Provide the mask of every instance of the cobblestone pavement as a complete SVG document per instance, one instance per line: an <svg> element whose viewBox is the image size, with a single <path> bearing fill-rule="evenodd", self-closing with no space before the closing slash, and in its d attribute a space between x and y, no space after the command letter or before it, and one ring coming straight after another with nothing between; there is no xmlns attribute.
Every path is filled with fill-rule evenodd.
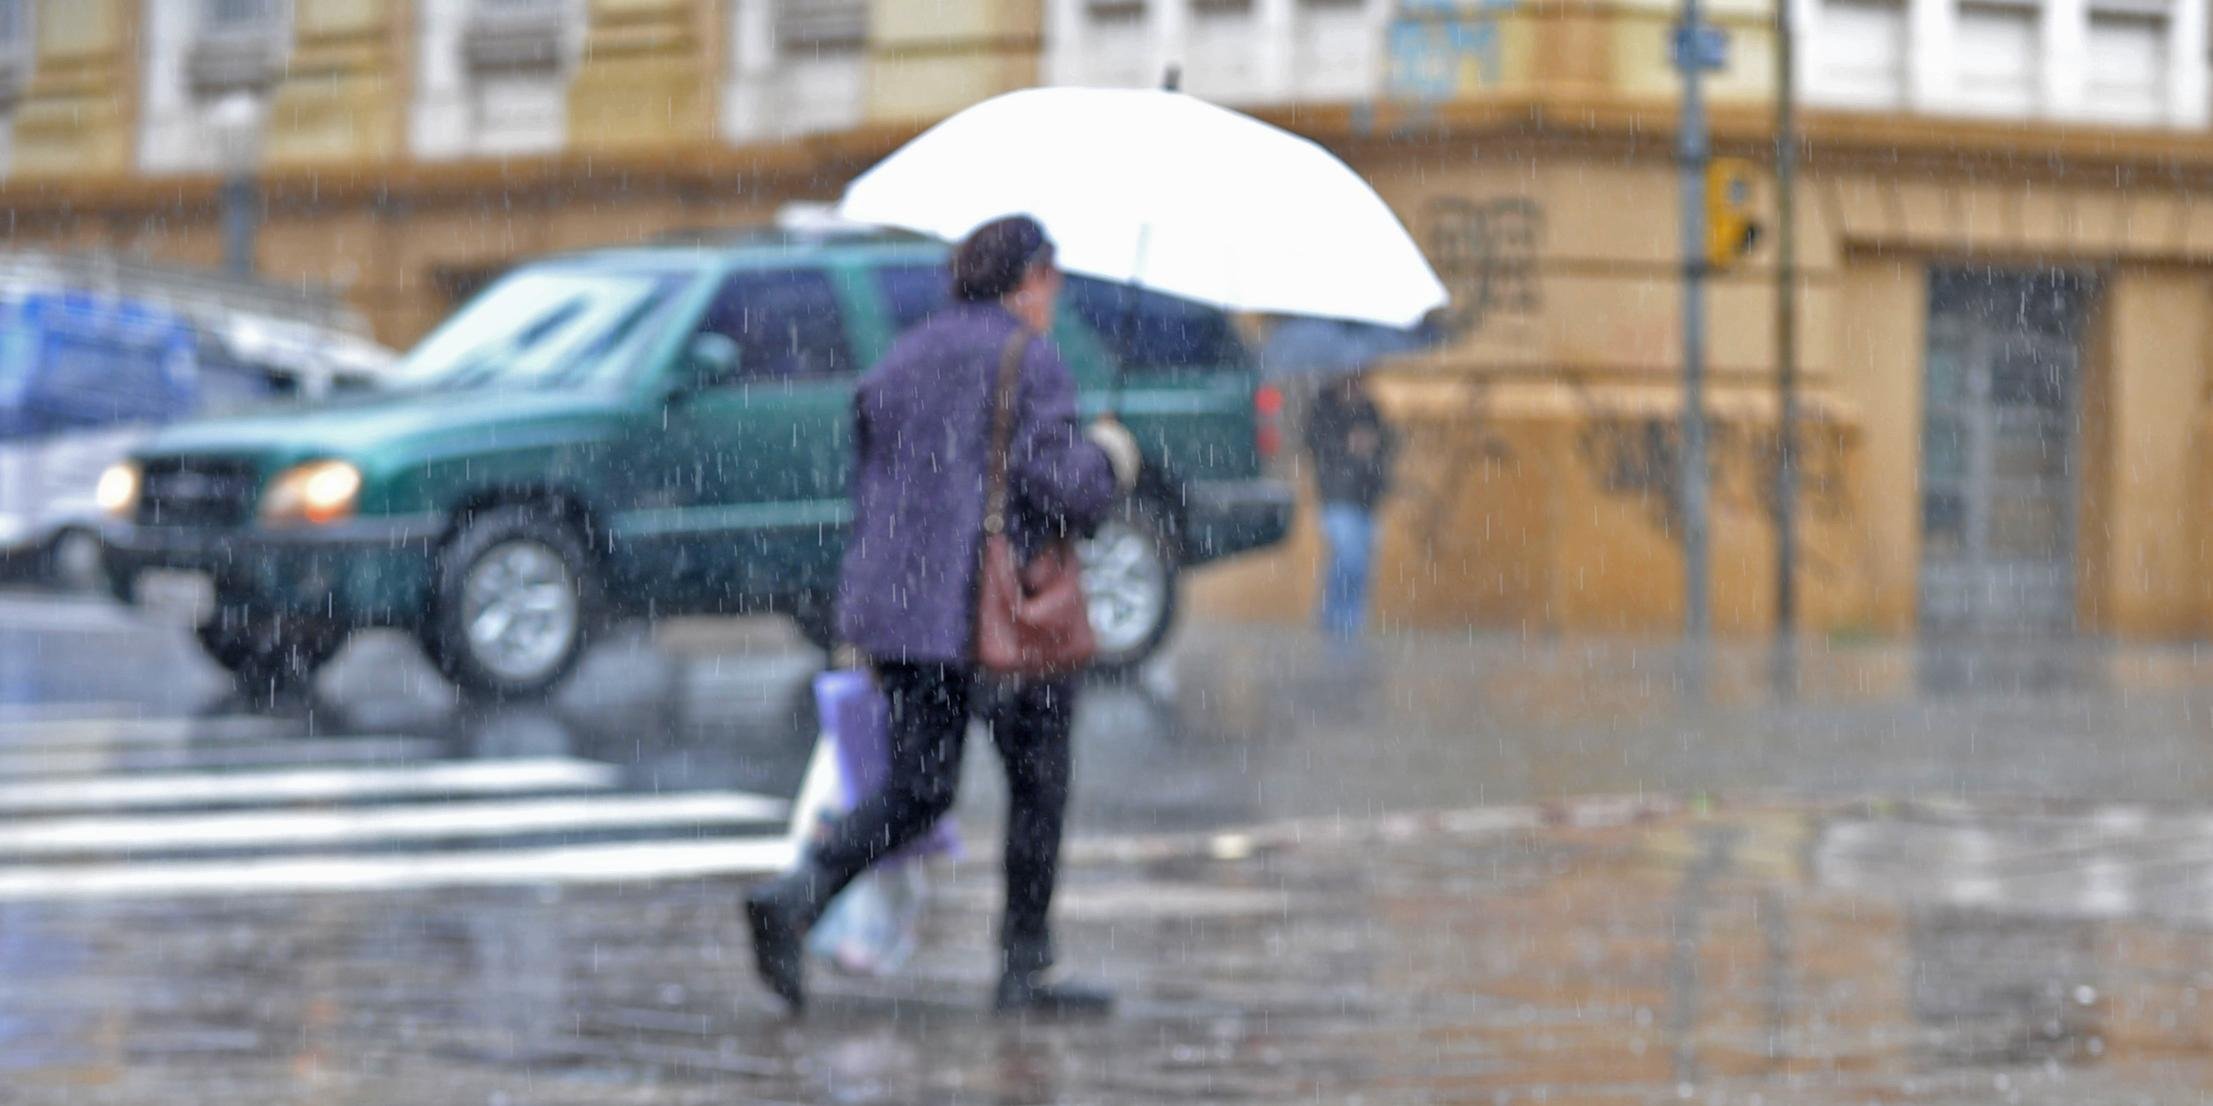
<svg viewBox="0 0 2213 1106"><path fill-rule="evenodd" d="M733 881L357 896L6 905L0 920L0 1101L11 1103L1285 1103L2115 1103L2203 1101L2213 1085L2213 948L2213 813L2043 804L1751 804L1702 809L1597 801L1348 822L1311 820L1238 833L1081 841L1060 909L1069 966L1122 989L1122 1011L1101 1022L1002 1022L985 1011L994 866L975 860L939 872L923 955L892 980L817 979L817 1006L803 1022L782 1018L748 977Z"/></svg>

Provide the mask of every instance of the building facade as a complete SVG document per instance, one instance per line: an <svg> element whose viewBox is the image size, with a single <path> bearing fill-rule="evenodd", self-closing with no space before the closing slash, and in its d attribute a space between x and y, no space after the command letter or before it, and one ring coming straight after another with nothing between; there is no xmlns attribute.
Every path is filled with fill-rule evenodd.
<svg viewBox="0 0 2213 1106"><path fill-rule="evenodd" d="M849 177L936 118L997 92L1037 84L1154 85L1175 65L1185 88L1321 140L1368 176L1413 229L1454 290L1449 345L1387 373L1384 399L1410 435L1401 492L1389 509L1377 604L1386 622L1564 631L1669 631L1681 618L1675 443L1680 353L1672 3L1651 0L0 0L0 206L11 241L214 264L222 255L217 196L225 173L252 171L267 202L255 260L268 275L338 286L392 343L410 342L502 266L541 252L766 219L788 200L832 198ZM1883 634L1981 630L2193 637L2213 632L2213 536L2200 503L2213 491L2213 106L2205 0L1786 0L1796 5L1804 143L1798 222L1806 550L1799 579L1811 627ZM1764 245L1711 287L1716 618L1725 630L1757 631L1773 610L1774 254ZM1770 158L1773 48L1771 0L1709 0L1731 44L1710 85L1721 152ZM1302 617L1314 537L1304 531L1285 553L1222 568L1199 583L1203 605L1261 616Z"/></svg>

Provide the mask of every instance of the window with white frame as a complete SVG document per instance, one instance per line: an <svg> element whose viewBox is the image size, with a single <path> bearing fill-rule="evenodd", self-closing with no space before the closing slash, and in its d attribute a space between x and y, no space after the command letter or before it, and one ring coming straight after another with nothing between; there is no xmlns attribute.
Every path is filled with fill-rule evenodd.
<svg viewBox="0 0 2213 1106"><path fill-rule="evenodd" d="M2085 96L2085 112L2098 118L2129 122L2154 122L2163 117L2169 73L2168 44L2171 26L2166 0L2093 0L2088 16L2088 75Z"/></svg>
<svg viewBox="0 0 2213 1106"><path fill-rule="evenodd" d="M203 98L218 98L230 92L264 88L274 81L281 67L281 54L287 35L289 4L284 0L201 0L199 29L186 66L193 91Z"/></svg>
<svg viewBox="0 0 2213 1106"><path fill-rule="evenodd" d="M558 68L563 58L564 22L570 10L570 0L472 0L463 38L463 54L471 69L478 72L544 70Z"/></svg>
<svg viewBox="0 0 2213 1106"><path fill-rule="evenodd" d="M32 0L0 0L0 109L10 107L17 101L28 84L35 51L32 22Z"/></svg>
<svg viewBox="0 0 2213 1106"><path fill-rule="evenodd" d="M202 0L202 26L205 33L219 35L273 32L286 15L284 0Z"/></svg>
<svg viewBox="0 0 2213 1106"><path fill-rule="evenodd" d="M1143 22L1146 12L1146 0L1087 0L1086 7L1087 14L1094 23L1107 24L1130 24Z"/></svg>
<svg viewBox="0 0 2213 1106"><path fill-rule="evenodd" d="M1907 9L1905 0L1828 0L1819 7L1818 32L1811 43L1807 84L1810 95L1823 102L1873 108L1898 106L1905 98L1907 63Z"/></svg>
<svg viewBox="0 0 2213 1106"><path fill-rule="evenodd" d="M32 45L31 0L0 0L0 51L12 55L29 53Z"/></svg>
<svg viewBox="0 0 2213 1106"><path fill-rule="evenodd" d="M2038 107L2042 54L2039 31L2040 12L2034 3L2007 0L1975 0L1959 5L1955 34L1955 72L1958 108L1984 114L2028 116Z"/></svg>
<svg viewBox="0 0 2213 1106"><path fill-rule="evenodd" d="M780 0L776 10L776 37L780 50L787 52L828 53L857 52L865 46L868 30L868 0Z"/></svg>

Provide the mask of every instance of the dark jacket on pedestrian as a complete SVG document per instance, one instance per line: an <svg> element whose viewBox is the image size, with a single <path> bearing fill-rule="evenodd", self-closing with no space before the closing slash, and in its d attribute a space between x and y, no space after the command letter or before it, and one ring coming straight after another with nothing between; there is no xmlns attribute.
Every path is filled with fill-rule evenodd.
<svg viewBox="0 0 2213 1106"><path fill-rule="evenodd" d="M846 641L878 661L964 663L972 661L975 595L989 444L991 395L1005 343L1023 324L996 302L957 304L906 333L861 381L853 404L857 465L852 496L854 515L840 585L839 628ZM1074 378L1048 340L1033 336L1027 340L1008 460L1009 534L1018 550L1032 551L1061 534L1088 535L1102 520L1117 494L1115 475L1105 451L1088 441L1078 421Z"/></svg>
<svg viewBox="0 0 2213 1106"><path fill-rule="evenodd" d="M1386 421L1358 378L1349 378L1325 384L1309 411L1305 440L1314 463L1319 495L1323 502L1350 503L1371 511L1388 494L1398 446L1397 434Z"/></svg>

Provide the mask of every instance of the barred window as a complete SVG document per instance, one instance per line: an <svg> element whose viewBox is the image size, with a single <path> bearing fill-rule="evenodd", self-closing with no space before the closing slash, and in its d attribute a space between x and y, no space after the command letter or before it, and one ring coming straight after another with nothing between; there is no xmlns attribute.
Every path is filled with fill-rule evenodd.
<svg viewBox="0 0 2213 1106"><path fill-rule="evenodd" d="M0 51L11 53L20 53L28 47L31 39L29 0L0 0Z"/></svg>
<svg viewBox="0 0 2213 1106"><path fill-rule="evenodd" d="M857 50L865 44L868 28L868 6L866 0L781 0L776 13L778 46L785 51L819 51Z"/></svg>
<svg viewBox="0 0 2213 1106"><path fill-rule="evenodd" d="M283 0L204 0L203 19L206 30L213 32L249 32L265 30L279 22L283 15Z"/></svg>

